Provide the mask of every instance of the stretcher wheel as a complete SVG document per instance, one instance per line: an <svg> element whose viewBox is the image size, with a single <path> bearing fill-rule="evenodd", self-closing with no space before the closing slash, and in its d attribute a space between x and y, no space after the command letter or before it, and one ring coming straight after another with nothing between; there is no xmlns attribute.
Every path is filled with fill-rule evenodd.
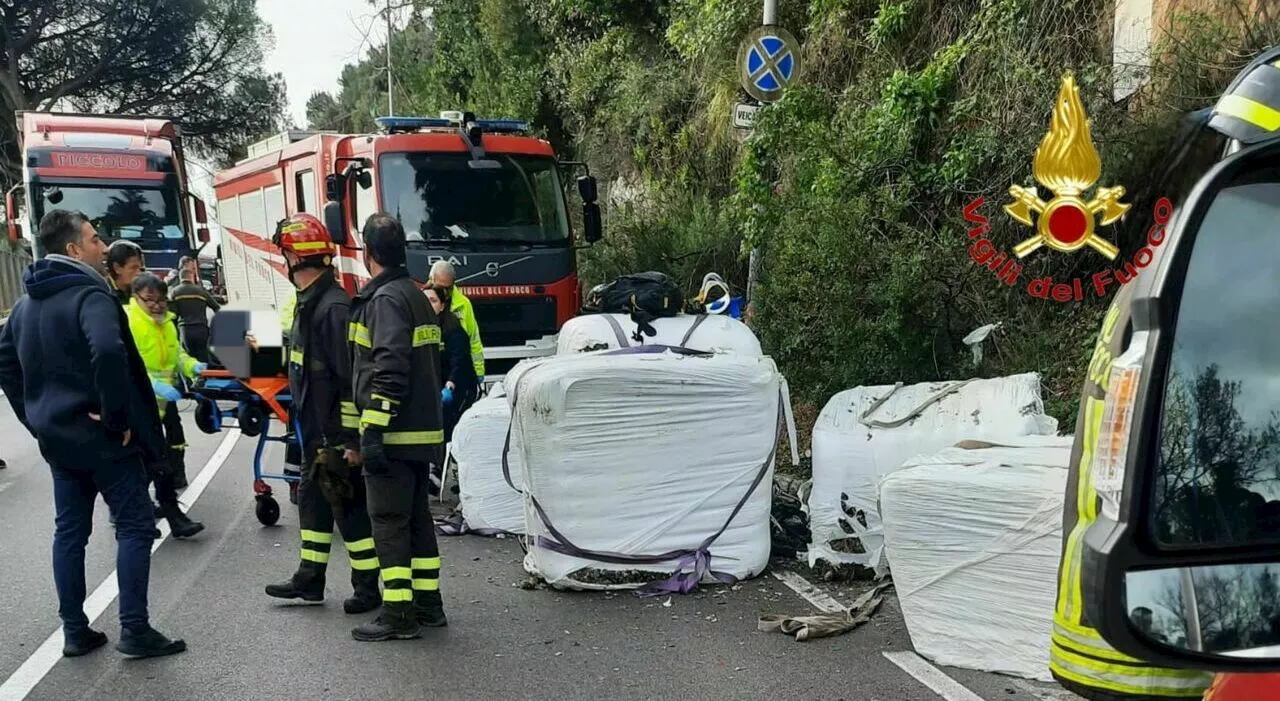
<svg viewBox="0 0 1280 701"><path fill-rule="evenodd" d="M221 414L215 402L204 400L198 401L195 413L195 421L199 429L206 434L213 434L218 433L221 429Z"/></svg>
<svg viewBox="0 0 1280 701"><path fill-rule="evenodd" d="M266 526L273 526L278 522L280 515L280 508L278 502L272 497L268 495L259 495L256 497L255 514L260 523Z"/></svg>
<svg viewBox="0 0 1280 701"><path fill-rule="evenodd" d="M248 437L256 437L262 432L268 419L265 411L262 407L249 404L247 404L240 409L238 419L238 423L242 434Z"/></svg>

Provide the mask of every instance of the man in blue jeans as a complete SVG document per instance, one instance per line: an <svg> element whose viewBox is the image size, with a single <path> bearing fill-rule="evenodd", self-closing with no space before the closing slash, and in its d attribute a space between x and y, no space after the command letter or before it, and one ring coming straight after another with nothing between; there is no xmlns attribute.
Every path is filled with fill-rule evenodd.
<svg viewBox="0 0 1280 701"><path fill-rule="evenodd" d="M103 276L106 246L84 215L55 209L41 220L38 241L46 256L30 265L24 276L26 295L17 302L0 333L0 385L20 422L32 433L52 471L56 513L52 563L65 639L64 656L82 656L106 644L108 636L90 628L83 606L86 595L85 548L91 532L94 503L100 493L116 518L117 563L122 634L116 649L131 657L156 657L185 651L185 642L168 638L151 627L146 604L155 516L147 488L146 463L163 458L166 448L150 380L130 333L123 311Z"/></svg>

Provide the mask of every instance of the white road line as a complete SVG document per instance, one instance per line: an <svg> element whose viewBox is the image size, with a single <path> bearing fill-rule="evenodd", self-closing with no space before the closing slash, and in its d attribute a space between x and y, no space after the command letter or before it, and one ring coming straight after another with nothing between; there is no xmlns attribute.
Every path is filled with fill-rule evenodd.
<svg viewBox="0 0 1280 701"><path fill-rule="evenodd" d="M775 570L771 574L776 578L821 611L828 613L837 613L845 611L849 608L843 605L824 591L798 574L790 571L779 571Z"/></svg>
<svg viewBox="0 0 1280 701"><path fill-rule="evenodd" d="M63 636L61 626L0 686L0 701L22 701L48 674L62 657ZM182 495L182 502L190 508L205 490L235 448L240 433L238 429L231 429L227 434L216 451ZM113 570L101 584L90 594L85 603L85 612L91 623L99 618L118 595L117 571ZM162 521L158 523L162 536L153 543L152 550L153 555L170 535L168 524ZM113 631L112 638L118 638L118 631Z"/></svg>
<svg viewBox="0 0 1280 701"><path fill-rule="evenodd" d="M883 656L921 683L947 701L985 701L983 698L957 682L914 652L910 651L883 651Z"/></svg>

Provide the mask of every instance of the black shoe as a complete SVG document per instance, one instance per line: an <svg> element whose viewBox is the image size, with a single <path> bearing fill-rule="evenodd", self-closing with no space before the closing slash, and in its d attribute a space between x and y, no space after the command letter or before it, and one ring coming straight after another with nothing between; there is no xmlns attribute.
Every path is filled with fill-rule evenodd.
<svg viewBox="0 0 1280 701"><path fill-rule="evenodd" d="M376 588L372 593L360 591L356 591L353 596L343 601L343 609L346 614L355 615L369 613L379 608L382 604L381 597Z"/></svg>
<svg viewBox="0 0 1280 701"><path fill-rule="evenodd" d="M265 590L267 595L274 598L291 600L300 599L307 603L322 603L324 599L324 581L304 587L298 585L292 578L282 583L266 585Z"/></svg>
<svg viewBox="0 0 1280 701"><path fill-rule="evenodd" d="M352 635L355 640L363 642L377 642L391 640L406 640L420 637L420 628L415 618L412 603L397 603L395 604L384 604L382 611L375 620L353 629Z"/></svg>
<svg viewBox="0 0 1280 701"><path fill-rule="evenodd" d="M144 632L136 634L125 633L115 649L129 657L144 658L160 657L184 652L187 648L185 641L181 640L171 640L151 627Z"/></svg>
<svg viewBox="0 0 1280 701"><path fill-rule="evenodd" d="M83 633L72 636L68 636L64 644L63 657L77 657L85 655L105 645L108 641L108 636L104 633L87 628Z"/></svg>
<svg viewBox="0 0 1280 701"><path fill-rule="evenodd" d="M414 603L415 620L420 626L429 627L444 627L448 625L447 618L443 610L442 599L439 591L421 591L415 592Z"/></svg>
<svg viewBox="0 0 1280 701"><path fill-rule="evenodd" d="M175 538L190 538L203 531L205 527L202 523L194 522L182 512L178 506L175 504L162 509L164 518L168 521L171 532Z"/></svg>

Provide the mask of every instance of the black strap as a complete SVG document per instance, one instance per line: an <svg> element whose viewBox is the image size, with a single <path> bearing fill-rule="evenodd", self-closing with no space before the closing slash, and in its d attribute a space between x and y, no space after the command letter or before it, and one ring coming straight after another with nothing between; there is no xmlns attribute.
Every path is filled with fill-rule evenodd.
<svg viewBox="0 0 1280 701"><path fill-rule="evenodd" d="M682 339L679 345L682 347L687 347L688 342L699 327L706 319L707 315L698 315L695 320Z"/></svg>

